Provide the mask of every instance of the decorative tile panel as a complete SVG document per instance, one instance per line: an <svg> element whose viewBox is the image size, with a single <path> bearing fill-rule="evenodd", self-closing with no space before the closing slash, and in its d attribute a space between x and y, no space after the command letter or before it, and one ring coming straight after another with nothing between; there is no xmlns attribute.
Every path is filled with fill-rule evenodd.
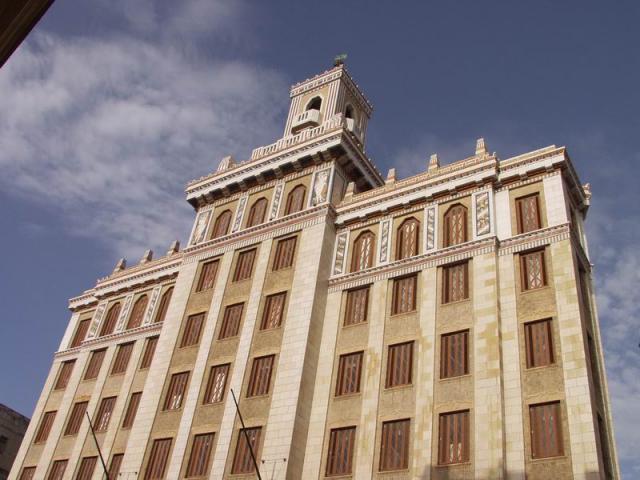
<svg viewBox="0 0 640 480"><path fill-rule="evenodd" d="M317 171L314 174L312 182L312 189L309 202L309 207L313 207L326 202L328 199L329 187L331 172L331 167L323 170Z"/></svg>
<svg viewBox="0 0 640 480"><path fill-rule="evenodd" d="M93 338L97 335L98 329L103 319L106 308L108 302L103 300L98 306L94 314L92 322L89 330L86 337L88 339Z"/></svg>
<svg viewBox="0 0 640 480"><path fill-rule="evenodd" d="M491 233L491 225L489 199L489 192L483 192L475 195L476 236L481 236Z"/></svg>
<svg viewBox="0 0 640 480"><path fill-rule="evenodd" d="M150 300L148 304L147 309L142 325L147 325L152 323L153 316L155 312L155 308L159 297L162 286L156 286L151 293Z"/></svg>
<svg viewBox="0 0 640 480"><path fill-rule="evenodd" d="M433 250L436 246L436 206L430 206L425 211L425 251Z"/></svg>
<svg viewBox="0 0 640 480"><path fill-rule="evenodd" d="M241 226L245 208L248 200L248 195L246 194L239 198L239 199L236 211L234 222L232 229L232 233L238 231Z"/></svg>
<svg viewBox="0 0 640 480"><path fill-rule="evenodd" d="M191 238L190 245L195 245L200 243L205 240L212 211L208 209L208 211L201 212L197 215L196 220L192 234Z"/></svg>
<svg viewBox="0 0 640 480"><path fill-rule="evenodd" d="M387 263L390 259L391 241L391 219L385 219L380 224L379 235L380 241L379 260L379 264Z"/></svg>
<svg viewBox="0 0 640 480"><path fill-rule="evenodd" d="M125 299L123 308L122 308L118 322L114 331L117 332L123 330L131 308L133 300L133 294L129 294Z"/></svg>
<svg viewBox="0 0 640 480"><path fill-rule="evenodd" d="M336 249L335 253L333 275L341 275L344 271L344 265L346 258L347 252L347 248L349 232L346 231L341 233L337 236L336 243Z"/></svg>
<svg viewBox="0 0 640 480"><path fill-rule="evenodd" d="M271 207L269 215L269 222L277 217L281 202L283 192L284 188L284 183L280 183L275 186L273 196Z"/></svg>

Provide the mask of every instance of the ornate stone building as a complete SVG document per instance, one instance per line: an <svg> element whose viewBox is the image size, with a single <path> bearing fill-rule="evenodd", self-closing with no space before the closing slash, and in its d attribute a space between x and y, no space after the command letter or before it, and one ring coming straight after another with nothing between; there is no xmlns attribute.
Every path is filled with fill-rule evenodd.
<svg viewBox="0 0 640 480"><path fill-rule="evenodd" d="M237 164L230 156L222 160L216 172L188 184L186 195L196 214L188 245L181 252L175 243L159 260L146 253L138 265L127 268L122 260L112 274L69 303L72 314L10 478L95 479L105 478L87 417L91 419L111 479L255 478L253 451L263 479L373 478L470 479L619 479L591 270L583 226L590 199L589 186L581 184L565 148L552 146L501 160L479 139L471 156L442 167L434 154L422 173L399 181L393 168L384 179L363 150L372 106L341 64L332 69L291 87L291 106L281 140L254 150L249 160ZM242 418L237 413L232 390L237 398Z"/></svg>

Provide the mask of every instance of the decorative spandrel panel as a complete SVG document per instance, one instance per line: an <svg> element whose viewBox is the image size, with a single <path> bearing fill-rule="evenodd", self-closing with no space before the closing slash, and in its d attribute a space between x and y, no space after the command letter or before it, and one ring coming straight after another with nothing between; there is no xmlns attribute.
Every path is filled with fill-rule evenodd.
<svg viewBox="0 0 640 480"><path fill-rule="evenodd" d="M488 191L486 191L474 195L475 211L475 230L477 238L491 233L491 222L490 195Z"/></svg>
<svg viewBox="0 0 640 480"><path fill-rule="evenodd" d="M97 333L102 322L106 309L108 301L104 301L100 302L95 312L88 332L86 338L88 339L97 337Z"/></svg>
<svg viewBox="0 0 640 480"><path fill-rule="evenodd" d="M309 206L312 207L325 203L328 199L331 171L331 167L323 170L317 171L314 174L312 182L312 189L309 202Z"/></svg>
<svg viewBox="0 0 640 480"><path fill-rule="evenodd" d="M437 229L436 210L436 206L430 206L425 209L425 251L430 251L436 248Z"/></svg>
<svg viewBox="0 0 640 480"><path fill-rule="evenodd" d="M133 300L133 294L129 294L124 301L124 305L121 311L117 324L115 331L118 332L123 330L127 319L130 312Z"/></svg>
<svg viewBox="0 0 640 480"><path fill-rule="evenodd" d="M349 231L341 232L337 237L336 242L336 248L335 252L334 261L333 275L339 275L344 273L345 264L347 252L348 245Z"/></svg>
<svg viewBox="0 0 640 480"><path fill-rule="evenodd" d="M245 194L239 198L234 221L232 229L232 233L237 231L241 228L244 213L245 209L248 199L248 195Z"/></svg>
<svg viewBox="0 0 640 480"><path fill-rule="evenodd" d="M210 218L211 218L212 210L206 210L198 213L193 230L189 245L196 245L202 242L206 239L206 234L208 229Z"/></svg>
<svg viewBox="0 0 640 480"><path fill-rule="evenodd" d="M273 197L268 219L269 221L273 220L277 218L280 207L281 202L284 189L284 183L279 183L274 187Z"/></svg>
<svg viewBox="0 0 640 480"><path fill-rule="evenodd" d="M150 296L149 304L148 304L143 323L143 325L147 325L152 323L161 290L162 286L156 286L153 290Z"/></svg>
<svg viewBox="0 0 640 480"><path fill-rule="evenodd" d="M390 259L391 243L391 237L392 239L391 230L391 219L387 219L380 222L379 233L380 242L379 255L379 264L383 264L388 263Z"/></svg>

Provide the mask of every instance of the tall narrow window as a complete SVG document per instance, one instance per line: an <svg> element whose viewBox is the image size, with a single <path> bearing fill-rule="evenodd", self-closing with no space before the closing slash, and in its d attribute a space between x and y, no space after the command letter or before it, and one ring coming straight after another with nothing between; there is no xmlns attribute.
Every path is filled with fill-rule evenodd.
<svg viewBox="0 0 640 480"><path fill-rule="evenodd" d="M42 418L36 435L34 441L36 444L45 442L47 440L57 413L56 411L49 411L44 414Z"/></svg>
<svg viewBox="0 0 640 480"><path fill-rule="evenodd" d="M296 237L289 237L291 238L282 239L278 241L274 257L273 266L272 270L275 271L293 266L293 262L296 244Z"/></svg>
<svg viewBox="0 0 640 480"><path fill-rule="evenodd" d="M129 343L118 345L117 351L111 372L111 375L123 374L126 370L132 353L135 342L129 342Z"/></svg>
<svg viewBox="0 0 640 480"><path fill-rule="evenodd" d="M34 477L36 468L35 466L30 466L32 467L24 467L19 478L19 480L32 480L36 477Z"/></svg>
<svg viewBox="0 0 640 480"><path fill-rule="evenodd" d="M526 253L520 255L521 261L521 281L523 290L530 290L540 288L546 285L546 280L544 254L544 250L537 250L537 251Z"/></svg>
<svg viewBox="0 0 640 480"><path fill-rule="evenodd" d="M393 282L392 313L394 315L416 311L417 274L392 280Z"/></svg>
<svg viewBox="0 0 640 480"><path fill-rule="evenodd" d="M375 238L373 233L369 231L364 231L356 239L354 243L352 256L351 267L352 272L360 271L371 267L373 263L374 248Z"/></svg>
<svg viewBox="0 0 640 480"><path fill-rule="evenodd" d="M166 316L170 301L173 293L174 287L169 287L163 294L161 298L159 306L154 319L154 323L160 323L164 321Z"/></svg>
<svg viewBox="0 0 640 480"><path fill-rule="evenodd" d="M275 355L269 355L267 356L259 357L254 359L251 372L247 393L247 397L266 395L269 393L270 381L274 363Z"/></svg>
<svg viewBox="0 0 640 480"><path fill-rule="evenodd" d="M84 401L75 403L70 414L64 434L66 436L71 436L77 434L84 419L84 416L88 405L88 401Z"/></svg>
<svg viewBox="0 0 640 480"><path fill-rule="evenodd" d="M336 385L336 396L358 393L360 391L361 375L363 352L357 352L353 353L341 355L339 359L337 380Z"/></svg>
<svg viewBox="0 0 640 480"><path fill-rule="evenodd" d="M113 411L117 397L108 397L103 399L100 405L96 419L94 423L94 427L96 432L103 432L107 430Z"/></svg>
<svg viewBox="0 0 640 480"><path fill-rule="evenodd" d="M111 463L109 467L108 474L108 479L111 480L111 479L118 480L119 478L120 469L124 455L125 454L114 454L112 457Z"/></svg>
<svg viewBox="0 0 640 480"><path fill-rule="evenodd" d="M467 241L467 209L462 205L458 204L449 208L449 209L444 216L444 247L447 247L463 243Z"/></svg>
<svg viewBox="0 0 640 480"><path fill-rule="evenodd" d="M539 196L537 193L532 195L527 196L516 199L516 210L518 233L526 233L541 228L541 224L539 206Z"/></svg>
<svg viewBox="0 0 640 480"><path fill-rule="evenodd" d="M530 410L532 458L544 458L563 455L563 446L560 410L560 403L559 401L535 405L531 405L529 409Z"/></svg>
<svg viewBox="0 0 640 480"><path fill-rule="evenodd" d="M75 480L91 480L97 461L96 455L91 457L85 457L82 459L76 475Z"/></svg>
<svg viewBox="0 0 640 480"><path fill-rule="evenodd" d="M327 457L326 476L348 475L352 474L353 457L355 442L356 427L348 427L344 428L332 429L330 433L329 444L329 448Z"/></svg>
<svg viewBox="0 0 640 480"><path fill-rule="evenodd" d="M537 367L551 365L554 361L552 335L552 327L551 318L539 321L532 322L524 324L525 334L526 353L527 363L527 368Z"/></svg>
<svg viewBox="0 0 640 480"><path fill-rule="evenodd" d="M390 388L399 386L412 384L413 347L414 341L394 345L390 345L388 350L386 378L385 387Z"/></svg>
<svg viewBox="0 0 640 480"><path fill-rule="evenodd" d="M142 324L143 319L146 309L148 301L148 296L145 294L139 297L134 304L127 326L127 330L137 328Z"/></svg>
<svg viewBox="0 0 640 480"><path fill-rule="evenodd" d="M54 390L64 390L67 386L75 365L76 360L70 360L62 363L55 383Z"/></svg>
<svg viewBox="0 0 640 480"><path fill-rule="evenodd" d="M285 215L289 215L303 210L304 206L304 202L306 190L303 185L298 185L292 189L287 198L286 206L285 211Z"/></svg>
<svg viewBox="0 0 640 480"><path fill-rule="evenodd" d="M262 224L264 221L267 208L267 202L266 198L262 197L254 202L249 211L247 221L246 228L248 228Z"/></svg>
<svg viewBox="0 0 640 480"><path fill-rule="evenodd" d="M238 304L230 305L225 308L223 319L218 338L220 340L237 336L238 335L243 309L243 302Z"/></svg>
<svg viewBox="0 0 640 480"><path fill-rule="evenodd" d="M464 411L441 414L439 418L439 437L438 464L443 465L461 463L469 461L470 442L469 419L469 411Z"/></svg>
<svg viewBox="0 0 640 480"><path fill-rule="evenodd" d="M180 345L181 348L195 345L199 342L202 329L204 323L205 313L199 313L201 314L190 315L187 320Z"/></svg>
<svg viewBox="0 0 640 480"><path fill-rule="evenodd" d="M224 210L216 219L213 229L212 238L215 239L223 236L227 234L231 223L232 216L232 212L229 210Z"/></svg>
<svg viewBox="0 0 640 480"><path fill-rule="evenodd" d="M74 348L79 346L85 338L90 325L91 319L84 319L79 322L75 333L69 348Z"/></svg>
<svg viewBox="0 0 640 480"><path fill-rule="evenodd" d="M468 330L444 335L441 336L441 347L440 366L441 378L450 378L465 375L469 373L468 358Z"/></svg>
<svg viewBox="0 0 640 480"><path fill-rule="evenodd" d="M232 474L248 474L253 473L255 469L249 445L250 444L257 461L258 457L258 448L260 444L261 431L261 427L255 427L240 430L238 436L237 444L232 467Z"/></svg>
<svg viewBox="0 0 640 480"><path fill-rule="evenodd" d="M347 292L345 317L344 324L345 326L358 324L367 321L368 305L369 292L370 286L359 288Z"/></svg>
<svg viewBox="0 0 640 480"><path fill-rule="evenodd" d="M127 429L132 427L136 416L142 392L135 392L131 394L125 415L123 420L122 427L123 429Z"/></svg>
<svg viewBox="0 0 640 480"><path fill-rule="evenodd" d="M165 400L163 410L179 410L182 406L189 376L189 372L183 372L181 373L173 374L170 381Z"/></svg>
<svg viewBox="0 0 640 480"><path fill-rule="evenodd" d="M98 375L106 353L106 349L102 349L91 352L91 356L84 376L84 380L95 379Z"/></svg>
<svg viewBox="0 0 640 480"><path fill-rule="evenodd" d="M64 459L65 460L58 460L54 461L48 475L47 480L62 480L67 466L68 460Z"/></svg>
<svg viewBox="0 0 640 480"><path fill-rule="evenodd" d="M158 336L154 337L151 337L147 339L141 363L139 368L142 370L150 367L154 356L158 340Z"/></svg>
<svg viewBox="0 0 640 480"><path fill-rule="evenodd" d="M149 459L143 480L164 480L169 456L172 443L172 438L166 438L164 439L158 439L154 440L149 457Z"/></svg>
<svg viewBox="0 0 640 480"><path fill-rule="evenodd" d="M213 288L215 280L217 273L219 262L218 260L203 263L196 289L196 292L201 292Z"/></svg>
<svg viewBox="0 0 640 480"><path fill-rule="evenodd" d="M442 268L443 276L443 303L449 303L464 300L469 297L468 286L468 262L467 262L446 266Z"/></svg>
<svg viewBox="0 0 640 480"><path fill-rule="evenodd" d="M234 273L233 280L235 282L244 280L250 278L252 273L253 265L256 253L256 249L251 250L239 252Z"/></svg>
<svg viewBox="0 0 640 480"><path fill-rule="evenodd" d="M396 256L398 260L408 258L418 254L419 222L414 218L409 218L402 223L398 229L397 236L397 249Z"/></svg>
<svg viewBox="0 0 640 480"><path fill-rule="evenodd" d="M211 367L209 378L205 392L204 404L209 404L221 402L224 398L225 390L230 364L226 364L224 365L219 365Z"/></svg>
<svg viewBox="0 0 640 480"><path fill-rule="evenodd" d="M195 434L186 471L186 478L192 477L205 476L208 472L210 461L211 452L213 447L214 433L207 433L196 435Z"/></svg>
<svg viewBox="0 0 640 480"><path fill-rule="evenodd" d="M266 297L260 330L263 330L277 328L281 325L284 308L286 297L286 292L271 295Z"/></svg>
<svg viewBox="0 0 640 480"><path fill-rule="evenodd" d="M384 422L382 426L380 456L379 471L385 471L408 469L409 454L410 420L405 418L404 420Z"/></svg>
<svg viewBox="0 0 640 480"><path fill-rule="evenodd" d="M100 333L100 337L112 334L114 331L120 314L121 308L120 302L115 302L109 309L102 326Z"/></svg>

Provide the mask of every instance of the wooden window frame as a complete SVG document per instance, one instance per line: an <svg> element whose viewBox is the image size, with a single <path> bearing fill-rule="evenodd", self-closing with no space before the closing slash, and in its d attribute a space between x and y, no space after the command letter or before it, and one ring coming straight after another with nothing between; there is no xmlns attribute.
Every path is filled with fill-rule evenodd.
<svg viewBox="0 0 640 480"><path fill-rule="evenodd" d="M73 336L72 340L69 346L69 349L75 348L81 345L81 344L85 339L87 335L90 325L92 318L86 318L79 321Z"/></svg>
<svg viewBox="0 0 640 480"><path fill-rule="evenodd" d="M99 337L103 337L114 333L121 311L121 302L117 301L110 306L108 310L102 325L100 329Z"/></svg>
<svg viewBox="0 0 640 480"><path fill-rule="evenodd" d="M271 390L271 382L275 368L276 355L273 354L256 357L253 359L251 371L248 384L246 397L249 398L269 395Z"/></svg>
<svg viewBox="0 0 640 480"><path fill-rule="evenodd" d="M374 233L370 230L365 230L360 232L354 241L353 246L351 260L351 272L358 272L373 267L375 250L375 242L376 238ZM363 250L366 240L370 242L368 250Z"/></svg>
<svg viewBox="0 0 640 480"><path fill-rule="evenodd" d="M246 227L244 228L250 228L258 226L265 223L265 219L268 208L268 202L266 197L260 197L253 202L249 210L247 218ZM258 205L260 205L261 210L258 210Z"/></svg>
<svg viewBox="0 0 640 480"><path fill-rule="evenodd" d="M392 279L392 297L391 314L392 316L412 313L417 311L418 273L408 275ZM410 280L413 282L413 285L410 299L405 299L401 294L402 292L403 282ZM411 304L410 307L403 307L403 305L407 304L407 300Z"/></svg>
<svg viewBox="0 0 640 480"><path fill-rule="evenodd" d="M285 216L300 212L305 209L306 191L306 187L302 184L298 184L288 193L285 208ZM294 202L298 201L299 205L294 203ZM299 195L300 190L303 194Z"/></svg>
<svg viewBox="0 0 640 480"><path fill-rule="evenodd" d="M248 280L252 278L253 270L257 253L257 248L253 248L238 252L235 268L234 269L233 282L238 282Z"/></svg>
<svg viewBox="0 0 640 480"><path fill-rule="evenodd" d="M120 470L122 464L122 460L124 456L124 453L112 454L111 460L108 471L108 480L117 480Z"/></svg>
<svg viewBox="0 0 640 480"><path fill-rule="evenodd" d="M145 313L148 306L149 296L145 293L139 296L134 303L126 326L126 330L138 328L143 324Z"/></svg>
<svg viewBox="0 0 640 480"><path fill-rule="evenodd" d="M440 379L456 378L470 374L469 355L469 345L470 331L467 329L459 331L443 334L440 337ZM461 346L462 352L452 352L452 349L454 349ZM461 340L461 345L458 341ZM461 337L459 340L457 337Z"/></svg>
<svg viewBox="0 0 640 480"><path fill-rule="evenodd" d="M142 391L131 393L122 423L121 429L128 429L132 428L134 422L136 417L142 395Z"/></svg>
<svg viewBox="0 0 640 480"><path fill-rule="evenodd" d="M203 263L200 272L196 286L196 293L207 291L214 288L217 277L219 266L219 259L215 259Z"/></svg>
<svg viewBox="0 0 640 480"><path fill-rule="evenodd" d="M145 342L145 346L140 365L139 370L144 370L149 369L153 360L159 339L159 336L154 336L152 337L148 337Z"/></svg>
<svg viewBox="0 0 640 480"><path fill-rule="evenodd" d="M464 261L442 266L442 304L449 304L469 300L470 296L470 290L469 285L470 281L469 276L469 260ZM459 268L463 268L463 291L461 297L456 295L455 294L453 282L453 278L455 270Z"/></svg>
<svg viewBox="0 0 640 480"><path fill-rule="evenodd" d="M387 350L387 360L385 380L385 388L388 389L412 385L413 375L414 347L414 340L411 341L388 345Z"/></svg>
<svg viewBox="0 0 640 480"><path fill-rule="evenodd" d="M356 426L350 426L346 427L336 428L330 430L325 477L336 476L351 475L353 468L353 462L355 447Z"/></svg>
<svg viewBox="0 0 640 480"><path fill-rule="evenodd" d="M561 405L561 401L553 401L529 405L530 436L531 438L531 457L535 460L537 459L559 457L564 456L564 446L563 423ZM549 425L549 421L544 421L541 416L545 413L551 413L555 421L555 437L552 432L546 431L544 427ZM554 438L555 440L555 445L544 445L545 441L553 442ZM542 437L537 437L538 432L542 432Z"/></svg>
<svg viewBox="0 0 640 480"><path fill-rule="evenodd" d="M116 354L111 369L110 376L120 375L125 374L130 361L134 346L135 342L129 342L117 345Z"/></svg>
<svg viewBox="0 0 640 480"><path fill-rule="evenodd" d="M165 479L166 473L170 458L170 454L172 449L173 438L160 438L153 441L145 470L144 480L161 480Z"/></svg>
<svg viewBox="0 0 640 480"><path fill-rule="evenodd" d="M50 433L53 424L57 415L57 411L53 410L54 411L47 411L42 415L38 429L34 439L34 444L40 444L46 442Z"/></svg>
<svg viewBox="0 0 640 480"><path fill-rule="evenodd" d="M470 409L440 413L438 419L438 464L443 466L461 464L470 462L471 452L471 428ZM458 444L458 448L454 456L449 446L452 440L453 445Z"/></svg>
<svg viewBox="0 0 640 480"><path fill-rule="evenodd" d="M238 336L244 312L244 302L228 305L224 309L223 317L218 335L218 340L223 340L236 337ZM232 314L234 314L236 310L240 310L236 318L232 318Z"/></svg>
<svg viewBox="0 0 640 480"><path fill-rule="evenodd" d="M81 427L88 405L89 401L82 401L80 402L75 402L72 407L67 422L63 435L66 437L73 436L77 435Z"/></svg>
<svg viewBox="0 0 640 480"><path fill-rule="evenodd" d="M287 291L269 295L265 299L260 328L261 331L277 329L281 327L287 303ZM274 313L274 309L278 308L279 305L279 313Z"/></svg>
<svg viewBox="0 0 640 480"><path fill-rule="evenodd" d="M95 432L103 432L107 431L112 416L114 411L117 398L116 396L110 396L102 399L94 422L94 428Z"/></svg>
<svg viewBox="0 0 640 480"><path fill-rule="evenodd" d="M356 325L367 322L368 318L370 285L365 286L352 289L346 292L345 316L343 325L346 326ZM363 306L358 303L363 301Z"/></svg>
<svg viewBox="0 0 640 480"><path fill-rule="evenodd" d="M199 344L206 319L206 312L189 315L187 318L180 343L178 348L184 348L196 346Z"/></svg>
<svg viewBox="0 0 640 480"><path fill-rule="evenodd" d="M161 297L160 303L157 311L155 315L153 323L159 323L164 322L172 296L174 290L174 286L171 286L165 290Z"/></svg>
<svg viewBox="0 0 640 480"><path fill-rule="evenodd" d="M419 236L420 228L420 222L414 217L409 217L403 221L397 229L396 238L396 259L400 260L412 257L418 255L420 250ZM412 244L413 246L413 251L406 251ZM411 231L410 226L415 225L413 232Z"/></svg>
<svg viewBox="0 0 640 480"><path fill-rule="evenodd" d="M97 378L104 362L104 359L106 355L106 348L105 348L92 351L82 380L93 380Z"/></svg>
<svg viewBox="0 0 640 480"><path fill-rule="evenodd" d="M535 290L546 287L548 285L547 276L547 271L545 249L540 249L532 250L524 252L520 252L520 271L521 289L523 292ZM541 274L541 285L537 286L532 286L532 284L529 280L529 269L527 265L529 257L540 256Z"/></svg>
<svg viewBox="0 0 640 480"><path fill-rule="evenodd" d="M553 335L553 323L551 318L539 320L524 323L525 346L526 354L526 362L527 368L536 368L548 366L555 364L554 344ZM539 328L544 329L544 332L536 332ZM544 347L547 351L541 351Z"/></svg>
<svg viewBox="0 0 640 480"><path fill-rule="evenodd" d="M401 419L382 422L379 465L378 472L400 471L407 470L409 466L411 443L411 419ZM405 445L399 445L398 441L403 441Z"/></svg>
<svg viewBox="0 0 640 480"><path fill-rule="evenodd" d="M209 472L211 461L211 454L213 450L215 436L214 432L194 434L192 442L185 473L185 478L202 477L206 476Z"/></svg>
<svg viewBox="0 0 640 480"><path fill-rule="evenodd" d="M47 480L62 480L65 472L68 465L68 459L61 459L53 461L48 473Z"/></svg>
<svg viewBox="0 0 640 480"><path fill-rule="evenodd" d="M522 234L538 230L542 228L542 221L540 207L540 196L539 192L533 193L516 198L515 202L516 208L517 234ZM536 214L536 221L537 225L533 228L529 228L525 230L524 219L524 213L525 203L532 200L532 198L535 204Z"/></svg>
<svg viewBox="0 0 640 480"><path fill-rule="evenodd" d="M87 457L83 457L80 462L77 473L76 472L75 480L91 480L97 464L98 456L89 456Z"/></svg>
<svg viewBox="0 0 640 480"><path fill-rule="evenodd" d="M216 239L226 235L229 233L229 229L231 225L233 215L230 209L226 209L217 216L212 230L212 239Z"/></svg>
<svg viewBox="0 0 640 480"><path fill-rule="evenodd" d="M339 355L336 381L335 394L336 397L359 394L361 389L361 381L364 355L364 351L357 351ZM355 373L348 375L349 371L355 369ZM349 361L356 362L352 365L347 364ZM351 378L355 375L356 378Z"/></svg>
<svg viewBox="0 0 640 480"><path fill-rule="evenodd" d="M451 247L465 243L469 241L468 226L469 216L467 207L460 203L453 204L446 211L443 217L443 248ZM462 231L460 239L456 238L452 229L453 227L451 222L456 214L456 210L461 210L463 215L462 222Z"/></svg>
<svg viewBox="0 0 640 480"><path fill-rule="evenodd" d="M233 460L231 471L231 475L240 474L251 474L255 472L255 467L251 458L251 454L248 445L251 444L257 462L258 461L262 434L262 427L259 426L255 427L251 427L239 430ZM249 437L250 437L248 441L247 441L246 431Z"/></svg>
<svg viewBox="0 0 640 480"><path fill-rule="evenodd" d="M210 368L207 384L203 401L204 406L223 402L226 394L226 387L228 380L231 364L225 364L215 365ZM218 372L224 372L224 379L219 389L218 390L217 379ZM214 393L216 395L213 399Z"/></svg>
<svg viewBox="0 0 640 480"><path fill-rule="evenodd" d="M272 267L272 271L279 271L293 267L295 256L295 252L297 244L297 236L279 239L276 245Z"/></svg>
<svg viewBox="0 0 640 480"><path fill-rule="evenodd" d="M57 391L61 390L65 390L68 385L71 376L75 367L76 359L72 359L67 361L61 362L59 369L58 375L55 382L53 390Z"/></svg>
<svg viewBox="0 0 640 480"><path fill-rule="evenodd" d="M33 480L34 478L35 473L36 469L36 466L27 466L22 469L20 476L18 480Z"/></svg>
<svg viewBox="0 0 640 480"><path fill-rule="evenodd" d="M163 411L177 411L182 409L187 394L190 375L190 371L185 371L181 372L177 372L171 375L163 404Z"/></svg>

